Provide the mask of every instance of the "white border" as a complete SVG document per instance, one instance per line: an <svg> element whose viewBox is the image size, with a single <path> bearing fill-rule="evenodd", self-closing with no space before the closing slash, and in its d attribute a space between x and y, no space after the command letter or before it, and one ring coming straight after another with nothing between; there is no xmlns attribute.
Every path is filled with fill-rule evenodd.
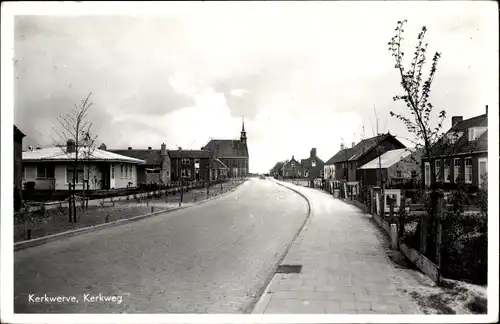
<svg viewBox="0 0 500 324"><path fill-rule="evenodd" d="M1 190L1 273L1 321L11 323L110 323L114 322L129 323L183 322L200 323L232 323L236 322L247 323L333 323L356 322L391 323L405 323L409 322L436 323L466 322L470 323L495 322L498 318L498 217L489 217L488 283L488 315L442 315L438 316L428 315L214 315L177 314L163 315L140 314L128 315L89 314L67 315L13 315L13 280L5 280L13 277L13 223L12 216L13 178L12 174L13 166L13 106L13 17L17 14L86 15L120 15L163 15L189 11L193 14L199 14L215 8L226 10L229 15L232 8L245 6L252 9L265 10L271 6L281 6L283 2L276 3L262 2L251 3L247 2L224 3L218 2L204 3L184 2L154 3L138 2L85 2L81 3L63 2L26 2L20 3L2 2L1 23L2 28L1 47L2 92L1 101L1 149ZM489 155L494 157L489 159L489 210L490 215L498 215L498 144L498 103L490 104L489 123ZM498 73L498 62L492 62L492 73ZM304 3L290 3L289 5L298 6ZM311 5L319 6L324 5L317 2ZM357 4L350 2L345 5L352 6ZM443 6L445 3L436 3L436 6ZM498 37L494 37L491 41L498 41ZM498 31L498 19L495 23Z"/></svg>

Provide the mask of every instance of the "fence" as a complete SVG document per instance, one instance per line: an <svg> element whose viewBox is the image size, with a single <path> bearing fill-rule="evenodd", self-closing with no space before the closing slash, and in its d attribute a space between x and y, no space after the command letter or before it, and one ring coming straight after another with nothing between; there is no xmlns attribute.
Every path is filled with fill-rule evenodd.
<svg viewBox="0 0 500 324"><path fill-rule="evenodd" d="M470 205L470 201L463 197L468 194L459 191L446 194L442 192L430 192L419 193L398 189L386 189L382 194L382 188L363 188L358 198L358 203L373 216L375 220L391 237L393 248L399 248L403 254L432 279L439 283L441 276L445 276L452 279L465 280L480 284L485 284L487 275L487 209L484 205L485 197L474 197L474 200L483 200L483 206Z"/></svg>

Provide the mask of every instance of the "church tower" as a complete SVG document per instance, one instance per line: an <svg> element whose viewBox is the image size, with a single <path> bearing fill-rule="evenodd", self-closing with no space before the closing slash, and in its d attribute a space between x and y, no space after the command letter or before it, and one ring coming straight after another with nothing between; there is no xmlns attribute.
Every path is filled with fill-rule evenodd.
<svg viewBox="0 0 500 324"><path fill-rule="evenodd" d="M242 142L246 144L247 138L245 129L244 124L244 116L242 119L242 127L240 139Z"/></svg>

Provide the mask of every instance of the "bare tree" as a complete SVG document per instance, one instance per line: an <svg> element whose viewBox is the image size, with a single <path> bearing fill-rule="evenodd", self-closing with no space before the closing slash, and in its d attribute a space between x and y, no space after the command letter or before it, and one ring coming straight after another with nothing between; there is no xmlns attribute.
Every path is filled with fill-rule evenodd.
<svg viewBox="0 0 500 324"><path fill-rule="evenodd" d="M87 160L91 158L93 150L95 150L95 144L96 136L93 135L92 123L87 120L88 109L93 105L90 101L91 92L86 97L79 106L75 104L73 109L67 114L59 116L58 120L61 130L53 129L59 138L59 142L62 141L66 144L57 144L61 149L72 161L72 179L69 185L69 222L76 222L76 201L75 197L76 185L81 178L81 180L84 188L84 171L79 175L79 162L83 160Z"/></svg>
<svg viewBox="0 0 500 324"><path fill-rule="evenodd" d="M436 214L437 200L436 172L434 166L435 158L441 149L441 145L436 145L441 137L441 130L446 113L443 109L437 113L437 122L434 127L431 119L432 114L435 110L430 101L431 88L437 69L437 64L441 56L440 52L435 52L427 77L424 82L424 70L427 60L427 50L428 44L424 42L427 29L424 25L417 36L417 43L413 57L410 60L410 65L407 70L403 65L404 53L402 46L405 21L398 21L394 36L388 44L389 50L394 58L395 62L395 67L399 73L403 90L403 95L398 95L393 97L394 102L401 100L405 103L407 114L396 113L391 111L390 114L404 123L407 129L414 137L413 143L416 150L423 149L423 157L430 163L430 186L431 190L430 217L430 221L434 224ZM420 227L422 238L426 238L428 223L426 219L422 217ZM421 242L422 250L426 251L426 242Z"/></svg>

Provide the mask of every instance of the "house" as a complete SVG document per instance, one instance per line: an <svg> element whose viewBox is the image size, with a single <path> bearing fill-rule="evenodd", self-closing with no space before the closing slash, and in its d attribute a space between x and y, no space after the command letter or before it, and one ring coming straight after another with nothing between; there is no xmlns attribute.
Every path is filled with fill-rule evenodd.
<svg viewBox="0 0 500 324"><path fill-rule="evenodd" d="M312 148L310 152L309 158L305 159L301 159L301 164L303 172L303 177L308 179L312 187L312 182L316 179L323 179L324 173L324 162L317 156L317 152L316 148Z"/></svg>
<svg viewBox="0 0 500 324"><path fill-rule="evenodd" d="M436 182L440 184L455 184L461 182L474 186L482 187L487 183L488 149L488 106L486 106L485 114L464 120L462 116L453 116L451 127L434 147L432 159L434 160L432 165L424 156L422 166L423 181L425 186L430 186L431 180L431 167L435 168L436 178Z"/></svg>
<svg viewBox="0 0 500 324"><path fill-rule="evenodd" d="M288 161L284 161L283 166L282 173L284 178L301 178L301 177L303 173L302 165L292 156L292 158Z"/></svg>
<svg viewBox="0 0 500 324"><path fill-rule="evenodd" d="M244 177L248 175L249 167L249 155L247 143L247 137L243 120L241 134L239 140L215 139L210 140L205 146L200 149L204 150L208 150L211 152L214 159L219 159L228 169L228 177Z"/></svg>
<svg viewBox="0 0 500 324"><path fill-rule="evenodd" d="M22 184L23 172L22 151L23 139L26 135L20 131L18 127L14 125L14 148L13 146L14 152L14 185L14 210L18 212L21 207L22 197Z"/></svg>
<svg viewBox="0 0 500 324"><path fill-rule="evenodd" d="M363 181L361 174L357 172L358 168L363 165L364 165L380 155L390 150L406 148L404 145L391 134L387 133L388 134L382 134L360 141L357 145L353 142L350 148L348 148L341 144L340 150L330 159L326 163L330 165L334 165L335 171L335 180L343 182L347 185L346 190L355 194L359 191L359 183Z"/></svg>
<svg viewBox="0 0 500 324"><path fill-rule="evenodd" d="M207 150L183 150L180 148L177 150L169 150L168 153L171 163L171 181L181 181L181 179L185 181L208 181L211 177L212 170L211 169L211 152Z"/></svg>
<svg viewBox="0 0 500 324"><path fill-rule="evenodd" d="M128 147L128 149L117 149L107 150L107 151L132 158L145 161L145 164L137 166L137 184L168 184L171 180L171 164L170 157L166 148L166 144L164 142L159 150L151 147L146 148L148 149L133 149L132 147ZM106 151L106 147L103 143L100 148Z"/></svg>
<svg viewBox="0 0 500 324"><path fill-rule="evenodd" d="M83 189L84 180L88 181L88 186L90 190L111 189L134 187L137 185L137 166L145 163L145 161L121 155L111 152L96 148L95 150L90 151L83 147L78 150L79 163L76 167L76 189ZM33 183L35 189L48 190L69 190L68 186L73 180L73 175L75 154L75 143L70 138L65 145L40 149L29 150L22 153L23 171L22 184Z"/></svg>
<svg viewBox="0 0 500 324"><path fill-rule="evenodd" d="M418 151L412 154L410 150L406 149L398 149L394 150L391 150L384 153L358 168L358 172L363 180L363 185L374 186L380 185L382 178L387 185L397 185L409 180L417 181L420 177L420 169L421 151Z"/></svg>

